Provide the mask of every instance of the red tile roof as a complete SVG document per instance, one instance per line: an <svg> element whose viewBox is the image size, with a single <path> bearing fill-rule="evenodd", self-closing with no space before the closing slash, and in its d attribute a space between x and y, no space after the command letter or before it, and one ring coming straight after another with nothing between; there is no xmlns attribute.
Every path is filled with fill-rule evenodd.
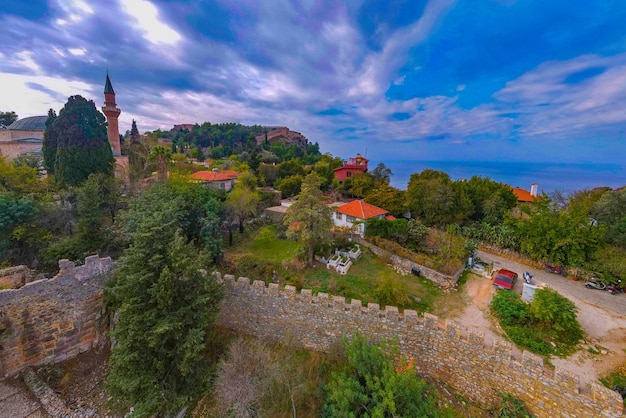
<svg viewBox="0 0 626 418"><path fill-rule="evenodd" d="M341 213L361 219L368 219L377 216L384 215L388 213L387 211L383 209L367 203L360 200L355 200L353 201L338 207L336 210Z"/></svg>
<svg viewBox="0 0 626 418"><path fill-rule="evenodd" d="M386 215L385 218L387 220L396 220L396 217L392 215Z"/></svg>
<svg viewBox="0 0 626 418"><path fill-rule="evenodd" d="M515 187L510 187L517 198L518 201L523 202L533 202L534 200L533 196L527 190Z"/></svg>
<svg viewBox="0 0 626 418"><path fill-rule="evenodd" d="M189 177L192 179L206 181L204 182L221 181L235 179L241 174L237 172L232 170L223 170L219 171L199 171L194 173Z"/></svg>

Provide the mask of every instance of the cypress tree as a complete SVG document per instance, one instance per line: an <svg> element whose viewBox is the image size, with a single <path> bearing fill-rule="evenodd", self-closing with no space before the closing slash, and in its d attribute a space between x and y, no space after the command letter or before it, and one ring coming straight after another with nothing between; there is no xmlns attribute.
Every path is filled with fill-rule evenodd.
<svg viewBox="0 0 626 418"><path fill-rule="evenodd" d="M114 163L112 151L108 141L105 117L97 110L93 101L77 95L69 97L68 101L50 127L58 132L57 137L56 155L54 165L54 173L61 185L77 185L83 182L91 173L107 173L112 174Z"/></svg>
<svg viewBox="0 0 626 418"><path fill-rule="evenodd" d="M55 164L59 130L56 127L55 122L57 118L57 114L53 109L49 109L48 116L46 121L43 141L42 146L42 152L44 160L44 166L49 174L54 174L54 166Z"/></svg>

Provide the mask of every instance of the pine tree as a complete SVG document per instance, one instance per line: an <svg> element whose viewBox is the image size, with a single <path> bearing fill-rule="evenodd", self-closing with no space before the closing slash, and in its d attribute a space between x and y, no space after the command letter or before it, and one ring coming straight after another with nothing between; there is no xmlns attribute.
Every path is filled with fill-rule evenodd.
<svg viewBox="0 0 626 418"><path fill-rule="evenodd" d="M112 332L115 341L110 360L111 370L108 381L108 388L114 397L123 399L135 407L134 417L147 417L171 414L200 394L207 387L209 369L205 352L208 341L208 331L216 316L222 288L211 277L200 273L210 262L186 238L180 227L184 215L182 198L173 197L168 188L160 185L137 201L131 209L127 219L126 228L131 244L121 265L107 287L107 298L117 312L119 320Z"/></svg>
<svg viewBox="0 0 626 418"><path fill-rule="evenodd" d="M332 210L322 202L323 195L320 189L321 181L316 172L312 172L302 181L301 191L296 200L288 209L284 221L289 227L287 234L288 237L298 239L306 248L308 265L313 266L313 254L315 245L330 240L330 236L332 224Z"/></svg>

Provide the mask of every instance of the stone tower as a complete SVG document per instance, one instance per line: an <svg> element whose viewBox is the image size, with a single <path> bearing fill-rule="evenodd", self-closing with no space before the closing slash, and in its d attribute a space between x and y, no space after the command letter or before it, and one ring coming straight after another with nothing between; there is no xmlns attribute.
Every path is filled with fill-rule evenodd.
<svg viewBox="0 0 626 418"><path fill-rule="evenodd" d="M118 156L121 155L121 148L119 136L118 118L121 112L121 110L117 107L115 99L115 94L107 71L104 93L105 101L102 110L107 119L108 125L108 139L114 156Z"/></svg>

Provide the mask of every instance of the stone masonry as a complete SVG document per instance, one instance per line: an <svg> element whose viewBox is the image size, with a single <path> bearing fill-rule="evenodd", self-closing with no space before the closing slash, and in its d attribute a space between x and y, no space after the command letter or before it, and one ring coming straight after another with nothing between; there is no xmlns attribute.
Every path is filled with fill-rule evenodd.
<svg viewBox="0 0 626 418"><path fill-rule="evenodd" d="M107 331L107 325L104 319L102 298L104 281L111 271L112 266L111 259L92 256L85 259L85 265L78 267L68 260L59 261L60 272L53 278L31 282L18 289L0 290L0 376L12 376L27 367L65 360L92 348Z"/></svg>
<svg viewBox="0 0 626 418"><path fill-rule="evenodd" d="M388 306L382 311L377 303L364 307L358 299L346 304L345 298L321 293L313 295L311 290L296 291L295 287L287 286L282 291L277 284L266 285L261 281L255 281L251 286L249 278L239 278L236 282L232 275L224 275L225 294L217 324L239 332L274 341L294 341L307 349L326 351L343 336L353 335L357 331L372 341L397 338L401 354L413 360L419 373L440 379L449 384L468 398L489 405L496 401L497 392L508 392L523 400L537 417L620 417L623 409L621 395L594 382L582 394L577 377L558 369L552 371L544 367L543 359L529 352L524 352L520 361L513 359L511 343L495 340L492 346L486 346L483 334L463 331L457 324L426 314L421 318L414 310L405 310L401 314L396 307Z"/></svg>

